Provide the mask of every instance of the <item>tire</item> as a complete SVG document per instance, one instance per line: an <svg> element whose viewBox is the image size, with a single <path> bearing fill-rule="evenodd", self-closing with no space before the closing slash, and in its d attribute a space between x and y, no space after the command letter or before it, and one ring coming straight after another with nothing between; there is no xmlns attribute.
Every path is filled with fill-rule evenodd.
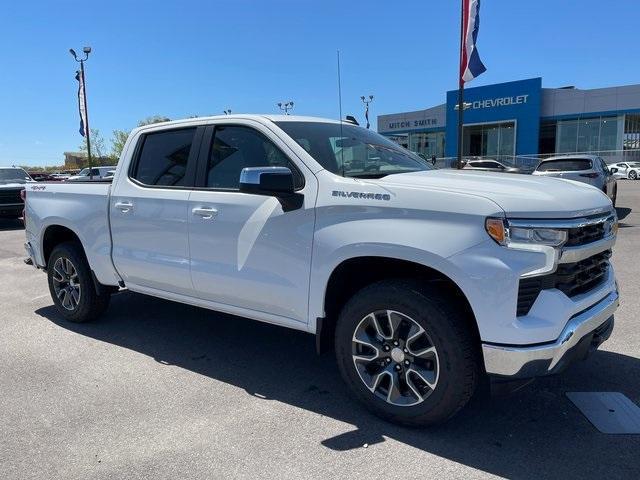
<svg viewBox="0 0 640 480"><path fill-rule="evenodd" d="M473 395L480 375L478 343L456 302L435 287L408 280L383 280L364 288L351 298L340 313L335 332L335 351L341 375L359 400L376 415L393 422L411 426L435 425L446 421L464 407ZM392 324L396 325L395 334L389 329ZM398 388L394 390L391 383L392 377ZM392 341L397 336L398 344ZM390 339L381 341L384 336Z"/></svg>
<svg viewBox="0 0 640 480"><path fill-rule="evenodd" d="M91 321L99 317L108 306L110 299L110 293L97 294L92 274L81 245L76 242L65 242L56 246L50 255L47 265L48 282L50 293L57 311L67 320L79 323Z"/></svg>
<svg viewBox="0 0 640 480"><path fill-rule="evenodd" d="M638 177L637 171L633 170L629 172L628 178L632 180L636 180Z"/></svg>

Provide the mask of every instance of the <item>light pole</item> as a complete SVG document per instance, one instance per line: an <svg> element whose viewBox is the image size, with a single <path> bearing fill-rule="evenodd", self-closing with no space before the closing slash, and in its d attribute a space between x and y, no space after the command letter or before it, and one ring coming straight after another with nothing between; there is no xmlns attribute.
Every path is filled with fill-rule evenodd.
<svg viewBox="0 0 640 480"><path fill-rule="evenodd" d="M223 111L225 115L230 115L232 113L231 109L227 109Z"/></svg>
<svg viewBox="0 0 640 480"><path fill-rule="evenodd" d="M370 128L369 115L369 104L373 101L374 97L373 95L369 95L368 98L364 96L361 96L361 100L365 105L365 110L366 128L368 129Z"/></svg>
<svg viewBox="0 0 640 480"><path fill-rule="evenodd" d="M89 171L89 176L91 181L93 176L92 171L92 163L90 137L90 130L88 116L88 110L86 96L86 88L84 70L84 62L87 61L88 57L91 52L91 47L85 46L83 48L84 58L79 58L73 48L68 50L76 61L80 63L80 71L78 72L81 92L79 92L80 114L84 129L84 136L86 137L87 145L87 152Z"/></svg>
<svg viewBox="0 0 640 480"><path fill-rule="evenodd" d="M292 101L289 101L285 102L281 102L277 103L277 105L280 109L281 110L285 112L285 115L289 115L289 110L292 110L294 106L294 102Z"/></svg>

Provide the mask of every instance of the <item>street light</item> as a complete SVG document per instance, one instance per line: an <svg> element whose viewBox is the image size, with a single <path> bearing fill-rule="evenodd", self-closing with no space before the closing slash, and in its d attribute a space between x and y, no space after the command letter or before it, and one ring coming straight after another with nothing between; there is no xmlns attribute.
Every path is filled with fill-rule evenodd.
<svg viewBox="0 0 640 480"><path fill-rule="evenodd" d="M289 110L292 110L294 106L294 102L292 101L289 101L285 102L281 102L277 103L277 105L280 109L281 110L285 112L285 115L289 115Z"/></svg>
<svg viewBox="0 0 640 480"><path fill-rule="evenodd" d="M81 92L79 92L80 111L81 119L83 123L84 133L87 143L87 153L90 179L91 181L93 176L90 137L90 130L88 116L88 110L86 96L86 87L84 71L84 62L88 60L89 55L91 52L91 47L85 46L83 48L84 58L79 58L74 49L70 48L69 51L77 63L80 63L80 70L77 74L76 78L80 81Z"/></svg>
<svg viewBox="0 0 640 480"><path fill-rule="evenodd" d="M225 115L230 115L232 113L231 109L227 109L223 111Z"/></svg>
<svg viewBox="0 0 640 480"><path fill-rule="evenodd" d="M370 128L369 115L369 104L373 101L374 97L373 95L369 95L367 99L364 95L360 97L362 101L365 105L365 109L366 127L368 129Z"/></svg>

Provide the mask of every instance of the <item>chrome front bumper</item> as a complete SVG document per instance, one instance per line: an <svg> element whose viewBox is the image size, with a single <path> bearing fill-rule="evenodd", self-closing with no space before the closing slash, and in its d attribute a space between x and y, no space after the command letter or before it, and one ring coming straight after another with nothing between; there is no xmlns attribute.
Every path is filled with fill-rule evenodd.
<svg viewBox="0 0 640 480"><path fill-rule="evenodd" d="M576 357L575 353L578 348L583 349L585 342L592 343L602 327L609 321L613 319L613 315L619 304L619 296L616 290L611 293L589 308L571 318L556 341L542 344L523 346L502 345L483 343L482 347L486 372L491 375L510 378L526 378L547 375L559 370ZM610 332L612 324L605 329L607 337Z"/></svg>

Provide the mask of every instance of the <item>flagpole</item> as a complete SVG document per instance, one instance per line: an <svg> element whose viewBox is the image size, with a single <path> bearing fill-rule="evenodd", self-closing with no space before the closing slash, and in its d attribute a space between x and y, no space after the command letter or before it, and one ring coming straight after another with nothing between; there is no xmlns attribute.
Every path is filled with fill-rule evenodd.
<svg viewBox="0 0 640 480"><path fill-rule="evenodd" d="M88 111L86 95L86 85L84 73L84 60L80 60L80 66L81 76L83 87L83 98L85 113L85 119L86 123L85 128L86 134L87 150L89 173L89 177L90 181L93 180L92 159L91 153L90 132Z"/></svg>
<svg viewBox="0 0 640 480"><path fill-rule="evenodd" d="M457 157L457 169L462 169L463 127L464 105L464 86L462 67L463 60L464 36L464 20L465 4L464 0L461 1L460 39L460 59L458 72L459 78L458 101L458 123L457 130L458 128Z"/></svg>

